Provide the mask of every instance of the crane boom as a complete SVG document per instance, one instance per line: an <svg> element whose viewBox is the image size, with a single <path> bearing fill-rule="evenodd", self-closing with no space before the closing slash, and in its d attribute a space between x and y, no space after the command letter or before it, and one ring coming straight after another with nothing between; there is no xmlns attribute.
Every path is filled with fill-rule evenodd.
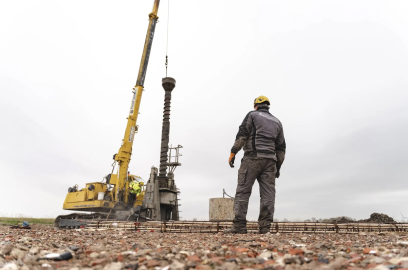
<svg viewBox="0 0 408 270"><path fill-rule="evenodd" d="M128 175L129 164L131 159L134 137L138 130L137 122L142 95L144 88L144 83L152 45L155 30L158 18L158 11L160 0L154 0L153 9L149 16L149 22L136 83L132 92L133 94L125 132L120 149L114 156L114 169L117 164L117 173L112 172L104 177L103 181L87 183L85 187L79 190L78 185L69 188L63 206L63 210L87 211L91 211L95 213L102 212L113 214L118 211L127 211L136 207L142 208L147 211L147 206L142 205L144 200L145 190L144 185L137 199L132 199L131 192L129 186L130 182L141 178L135 175ZM57 217L56 222L63 219L72 219L90 216L74 214L72 215Z"/></svg>
<svg viewBox="0 0 408 270"><path fill-rule="evenodd" d="M133 95L125 133L123 143L118 152L114 157L119 166L117 178L116 192L123 190L127 176L128 168L131 157L134 138L135 133L137 132L138 126L136 125L143 91L145 78L152 45L155 29L158 17L157 15L160 2L160 0L155 0L152 11L149 15L149 23L144 46L136 84L133 89ZM119 200L119 196L115 196L115 201Z"/></svg>

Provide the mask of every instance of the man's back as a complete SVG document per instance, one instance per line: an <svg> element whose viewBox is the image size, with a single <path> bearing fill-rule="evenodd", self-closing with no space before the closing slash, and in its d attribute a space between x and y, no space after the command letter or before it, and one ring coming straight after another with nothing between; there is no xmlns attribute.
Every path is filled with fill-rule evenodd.
<svg viewBox="0 0 408 270"><path fill-rule="evenodd" d="M235 143L231 150L231 152L235 154L243 147L246 156L255 157L272 158L276 160L276 152L285 151L286 145L284 137L283 128L281 122L266 109L259 109L254 111L249 112L239 128Z"/></svg>

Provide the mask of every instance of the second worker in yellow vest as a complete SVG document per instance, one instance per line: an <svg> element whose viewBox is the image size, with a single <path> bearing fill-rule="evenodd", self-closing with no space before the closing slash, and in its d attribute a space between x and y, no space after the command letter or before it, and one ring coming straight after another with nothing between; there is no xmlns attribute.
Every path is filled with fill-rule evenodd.
<svg viewBox="0 0 408 270"><path fill-rule="evenodd" d="M145 184L142 182L138 182L134 180L129 183L130 194L129 195L129 204L133 207L135 202L137 198L141 193L142 189L140 188Z"/></svg>

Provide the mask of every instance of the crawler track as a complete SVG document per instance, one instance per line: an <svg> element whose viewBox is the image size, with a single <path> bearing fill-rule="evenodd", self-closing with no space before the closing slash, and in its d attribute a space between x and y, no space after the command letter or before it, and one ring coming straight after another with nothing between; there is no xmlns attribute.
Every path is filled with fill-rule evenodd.
<svg viewBox="0 0 408 270"><path fill-rule="evenodd" d="M84 228L90 226L94 227L95 224L105 223L107 224L111 223L111 224L119 222L122 223L133 224L137 220L145 222L147 220L143 218L138 219L138 215L136 215L129 211L120 211L122 212L110 213L78 213L74 213L66 215L61 215L56 218L54 222L54 227L61 229L73 229Z"/></svg>
<svg viewBox="0 0 408 270"><path fill-rule="evenodd" d="M73 213L71 214L58 216L55 220L54 222L54 226L60 228L72 229L86 226L87 224L92 223L93 220L98 219L106 218L107 215L103 213L90 213L92 214L84 213Z"/></svg>
<svg viewBox="0 0 408 270"><path fill-rule="evenodd" d="M152 221L140 223L134 222L101 220L95 221L95 220L86 225L88 228L99 229L124 229L142 231L149 231L175 233L218 233L232 226L232 222L186 221L178 221L156 222ZM314 233L350 233L371 232L397 232L408 233L408 223L381 224L373 223L349 223L339 224L317 223L291 222L275 222L271 228L271 233L291 233L295 232ZM258 224L255 222L248 222L247 227L249 233L258 233Z"/></svg>

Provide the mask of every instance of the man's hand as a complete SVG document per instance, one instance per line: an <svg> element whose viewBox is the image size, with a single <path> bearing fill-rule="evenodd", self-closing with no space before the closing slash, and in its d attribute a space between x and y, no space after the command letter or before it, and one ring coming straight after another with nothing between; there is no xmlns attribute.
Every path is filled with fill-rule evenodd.
<svg viewBox="0 0 408 270"><path fill-rule="evenodd" d="M280 176L280 170L282 165L285 158L285 151L279 151L277 152L276 153L277 161L276 165L277 171L275 177L275 178L279 178Z"/></svg>
<svg viewBox="0 0 408 270"><path fill-rule="evenodd" d="M278 160L277 164L276 168L277 166L277 171L275 175L275 178L279 178L280 176L280 170L282 163Z"/></svg>
<svg viewBox="0 0 408 270"><path fill-rule="evenodd" d="M229 164L231 168L234 168L235 154L233 153L231 153L229 159Z"/></svg>

